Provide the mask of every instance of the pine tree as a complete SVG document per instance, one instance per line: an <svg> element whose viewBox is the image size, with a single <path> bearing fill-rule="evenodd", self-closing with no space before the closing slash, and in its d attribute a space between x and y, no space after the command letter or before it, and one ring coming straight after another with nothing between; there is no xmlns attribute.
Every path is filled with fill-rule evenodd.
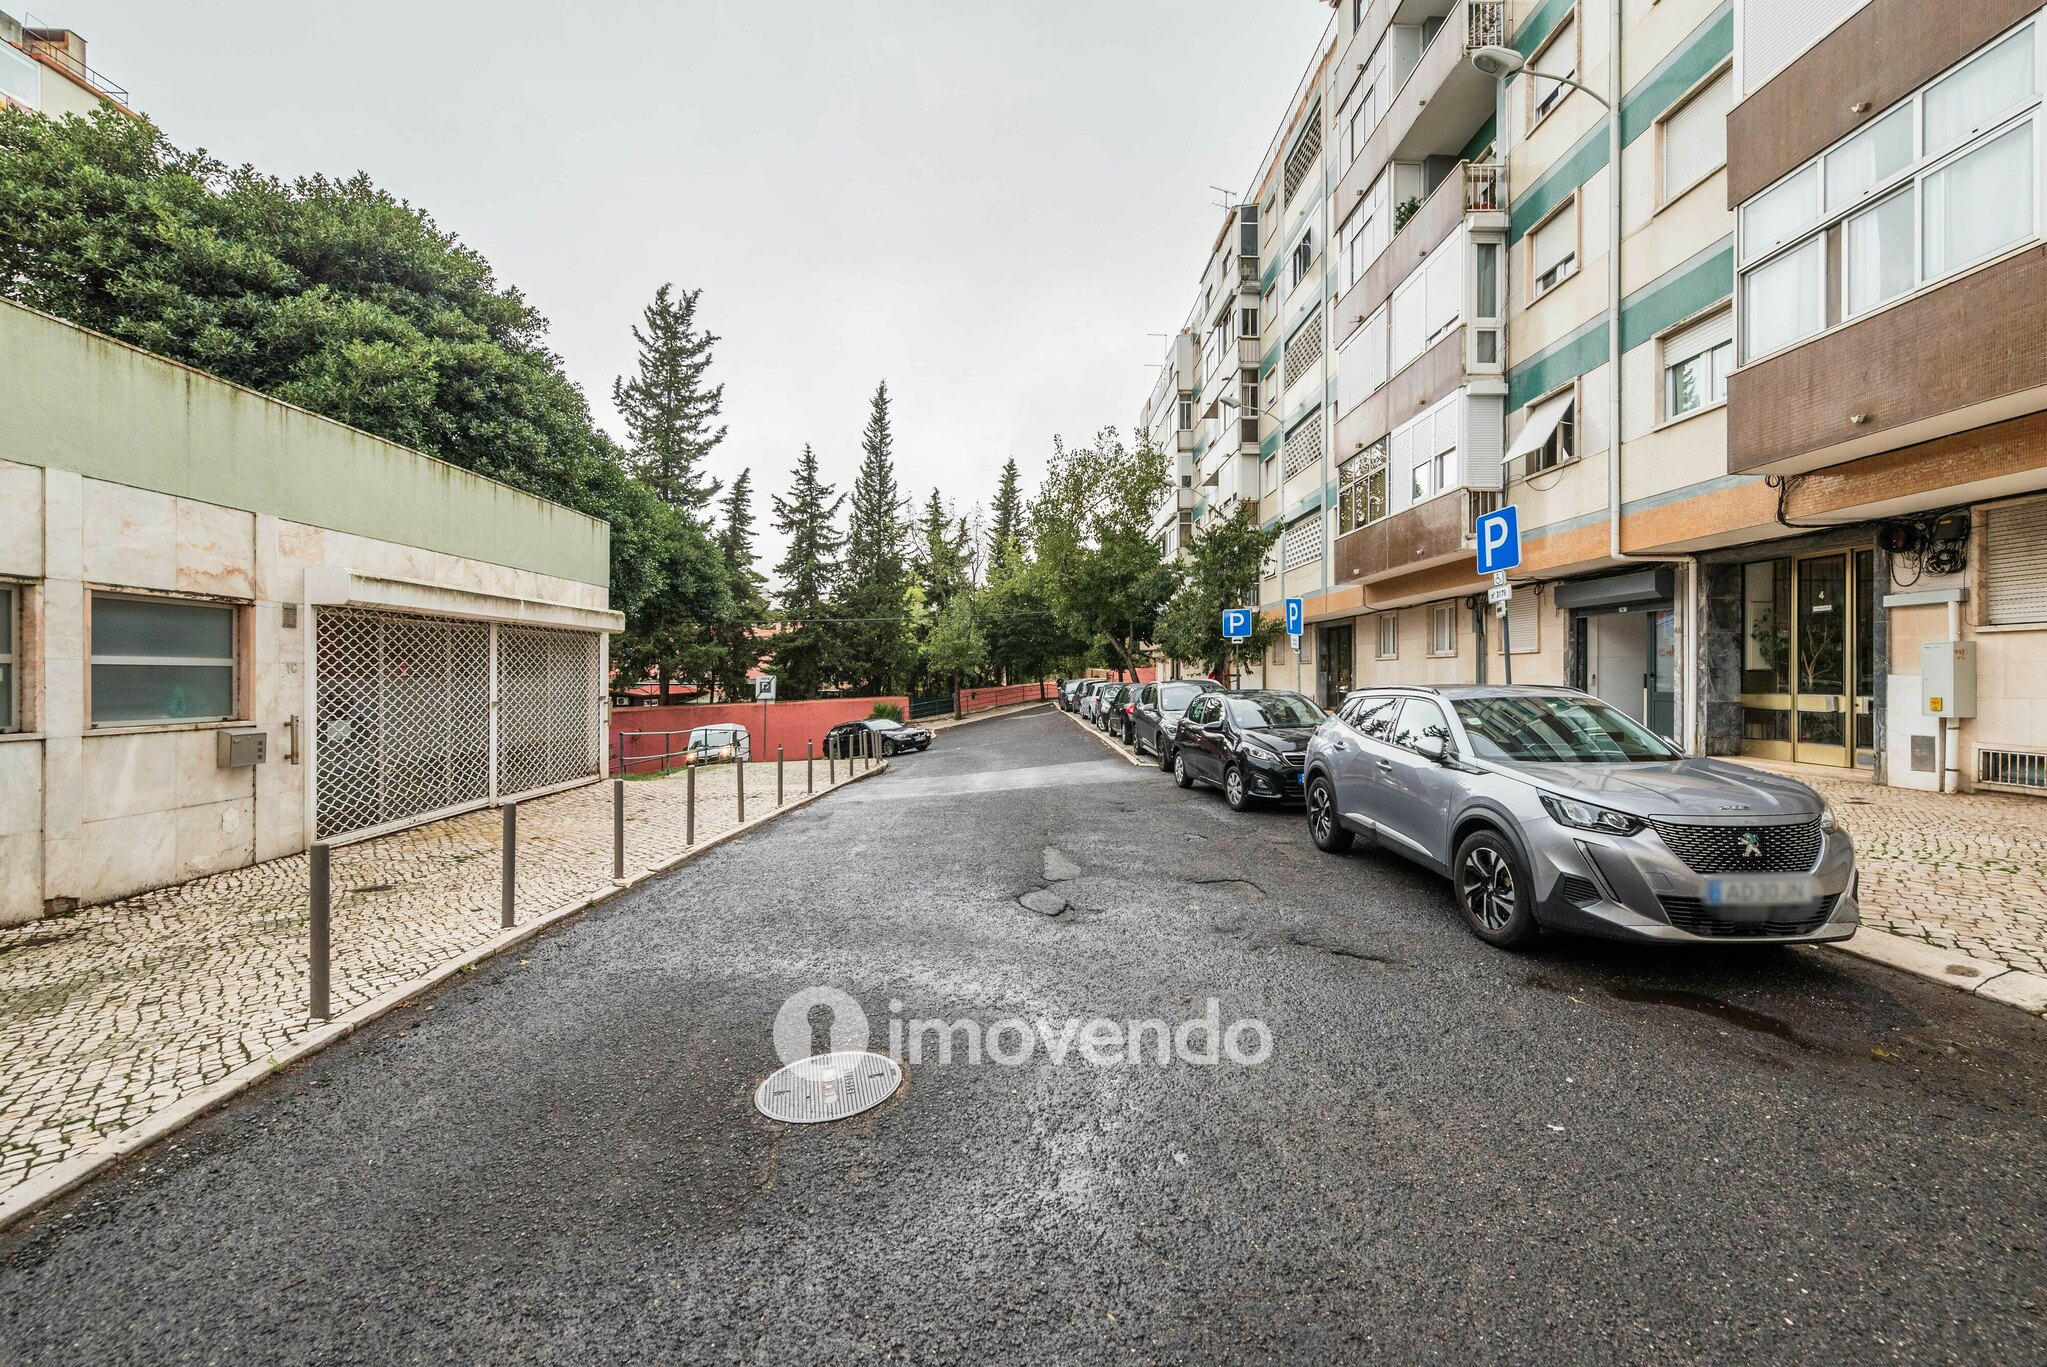
<svg viewBox="0 0 2047 1367"><path fill-rule="evenodd" d="M987 551L987 562L992 569L1005 563L1007 550L1011 543L1019 543L1023 531L1021 495L1019 485L1019 472L1016 460L1011 456L1003 466L992 510L992 520Z"/></svg>
<svg viewBox="0 0 2047 1367"><path fill-rule="evenodd" d="M923 589L925 608L933 614L941 613L954 597L972 587L965 521L952 518L938 490L934 488L927 501L919 526L919 544L916 562L917 576Z"/></svg>
<svg viewBox="0 0 2047 1367"><path fill-rule="evenodd" d="M904 685L910 651L904 608L909 582L904 546L903 505L893 466L893 441L886 381L877 386L862 443L863 458L854 483L845 560L845 591L839 600L845 622L842 679L862 692L875 695L898 693Z"/></svg>
<svg viewBox="0 0 2047 1367"><path fill-rule="evenodd" d="M671 285L663 284L643 314L644 326L631 329L639 350L637 374L629 381L621 377L613 383L613 399L626 422L630 439L627 468L650 486L665 503L701 523L708 506L722 486L701 467L726 434L725 426L711 427L722 410L723 385L706 386L712 348L719 338L694 326L700 289L671 296Z"/></svg>
<svg viewBox="0 0 2047 1367"><path fill-rule="evenodd" d="M713 630L714 678L728 700L746 699L749 673L757 667L763 653L757 627L766 617L765 581L756 568L757 558L754 549L754 518L751 507L750 469L742 469L730 486L722 502L722 521L716 541L723 555L732 608Z"/></svg>
<svg viewBox="0 0 2047 1367"><path fill-rule="evenodd" d="M833 596L840 579L843 536L835 523L846 497L819 479L818 460L807 444L796 468L788 497L773 496L774 526L787 540L785 553L774 569L780 585L781 626L772 651L780 696L797 699L817 697L824 684L834 677L834 631L823 619L834 615Z"/></svg>

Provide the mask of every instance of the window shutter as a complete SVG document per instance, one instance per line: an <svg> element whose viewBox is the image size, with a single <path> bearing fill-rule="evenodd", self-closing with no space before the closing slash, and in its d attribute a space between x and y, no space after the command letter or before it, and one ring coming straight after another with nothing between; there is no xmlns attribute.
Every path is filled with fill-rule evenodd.
<svg viewBox="0 0 2047 1367"><path fill-rule="evenodd" d="M2047 499L1987 509L1984 514L1986 524L1984 577L1987 619L1993 625L2047 622Z"/></svg>
<svg viewBox="0 0 2047 1367"><path fill-rule="evenodd" d="M1539 642L1537 602L1532 589L1517 593L1508 600L1508 611L1506 621L1506 638L1512 653L1527 654L1539 652Z"/></svg>
<svg viewBox="0 0 2047 1367"><path fill-rule="evenodd" d="M1666 199L1698 182L1726 162L1726 117L1731 106L1732 74L1724 71L1669 117L1663 124L1663 192Z"/></svg>
<svg viewBox="0 0 2047 1367"><path fill-rule="evenodd" d="M1693 358L1733 340L1733 316L1731 310L1724 309L1668 335L1663 341L1663 365L1668 366Z"/></svg>
<svg viewBox="0 0 2047 1367"><path fill-rule="evenodd" d="M1577 48L1574 19L1566 19L1555 31L1552 38L1533 61L1532 66L1535 71L1555 76L1575 76ZM1535 95L1539 102L1556 83L1548 81L1537 81Z"/></svg>
<svg viewBox="0 0 2047 1367"><path fill-rule="evenodd" d="M1567 258L1576 254L1576 207L1574 205L1536 229L1533 235L1531 270L1533 276L1540 277Z"/></svg>
<svg viewBox="0 0 2047 1367"><path fill-rule="evenodd" d="M1741 19L1742 46L1741 69L1743 94L1753 94L1773 76L1867 3L1867 0L1799 0L1795 3L1744 4Z"/></svg>

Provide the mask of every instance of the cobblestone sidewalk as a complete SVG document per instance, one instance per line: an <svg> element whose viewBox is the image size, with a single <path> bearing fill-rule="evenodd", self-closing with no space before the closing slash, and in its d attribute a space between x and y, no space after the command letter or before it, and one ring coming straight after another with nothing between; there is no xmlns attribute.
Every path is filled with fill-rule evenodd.
<svg viewBox="0 0 2047 1367"><path fill-rule="evenodd" d="M302 1037L313 1026L306 1015L307 861L301 854L0 932L0 1191ZM488 809L334 850L332 857L332 1008L337 1016L488 941L499 932L499 813ZM517 909L522 921L589 897L611 886L611 786L601 783L520 804ZM686 781L680 776L627 782L626 848L629 872L655 865L685 853ZM739 825L733 766L698 770L695 838L699 844ZM775 764L747 765L746 808L750 818L770 811L777 801ZM790 801L805 793L805 766L797 760L784 773ZM814 773L819 792L831 786L821 760Z"/></svg>
<svg viewBox="0 0 2047 1367"><path fill-rule="evenodd" d="M2047 974L2047 802L2026 796L1991 794L1940 794L1849 780L1816 779L1808 770L1797 776L1824 793L1855 840L1861 872L1861 905L1864 924L1945 949L2037 974Z"/></svg>

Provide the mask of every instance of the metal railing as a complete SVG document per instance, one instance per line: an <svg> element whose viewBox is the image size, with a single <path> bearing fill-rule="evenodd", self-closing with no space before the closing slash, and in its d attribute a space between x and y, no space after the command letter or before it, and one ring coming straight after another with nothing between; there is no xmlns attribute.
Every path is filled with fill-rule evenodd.
<svg viewBox="0 0 2047 1367"><path fill-rule="evenodd" d="M1467 0L1467 24L1466 51L1489 46L1505 46L1508 41L1505 0Z"/></svg>
<svg viewBox="0 0 2047 1367"><path fill-rule="evenodd" d="M130 103L130 92L107 79L100 73L74 58L66 48L55 40L38 36L43 33L61 33L65 31L44 23L25 11L22 17L23 48L31 54L49 61L77 80L124 105Z"/></svg>
<svg viewBox="0 0 2047 1367"><path fill-rule="evenodd" d="M1463 163L1464 209L1466 213L1503 210L1506 206L1505 168L1496 162L1474 163Z"/></svg>

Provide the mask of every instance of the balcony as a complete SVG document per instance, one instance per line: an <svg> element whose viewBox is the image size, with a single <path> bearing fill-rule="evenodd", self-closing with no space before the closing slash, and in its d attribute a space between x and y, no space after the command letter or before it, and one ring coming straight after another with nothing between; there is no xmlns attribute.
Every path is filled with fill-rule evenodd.
<svg viewBox="0 0 2047 1367"><path fill-rule="evenodd" d="M1495 110L1495 82L1472 67L1466 56L1482 39L1498 35L1505 27L1503 0L1462 0L1454 5L1409 0L1394 7L1394 23L1419 23L1440 14L1444 20L1410 75L1393 96L1382 119L1339 184L1337 204L1347 206L1359 191L1368 189L1389 162L1460 156Z"/></svg>
<svg viewBox="0 0 2047 1367"><path fill-rule="evenodd" d="M1242 369L1256 369L1262 364L1264 341L1261 337L1239 337L1237 345L1238 366Z"/></svg>
<svg viewBox="0 0 2047 1367"><path fill-rule="evenodd" d="M1473 557L1475 550L1474 522L1478 516L1499 506L1498 492L1455 488L1338 537L1335 543L1335 572L1339 583L1371 583Z"/></svg>
<svg viewBox="0 0 2047 1367"><path fill-rule="evenodd" d="M1191 455L1195 448L1195 428L1179 428L1174 433L1174 439L1173 448L1176 453L1184 455Z"/></svg>

